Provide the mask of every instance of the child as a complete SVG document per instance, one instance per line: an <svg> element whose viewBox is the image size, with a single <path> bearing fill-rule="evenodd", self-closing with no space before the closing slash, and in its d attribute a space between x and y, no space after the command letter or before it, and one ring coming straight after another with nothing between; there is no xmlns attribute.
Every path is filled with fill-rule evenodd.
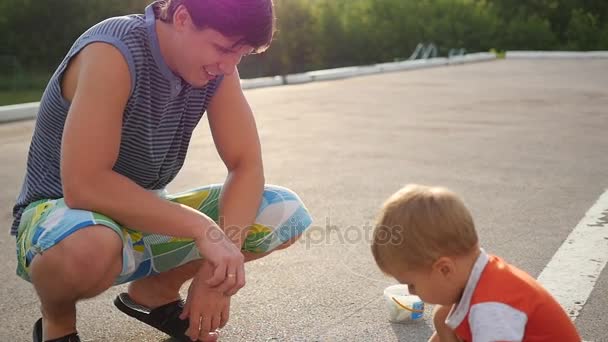
<svg viewBox="0 0 608 342"><path fill-rule="evenodd" d="M436 331L429 342L471 341L475 342L514 341L555 341L566 342L581 341L575 327L560 305L533 277L480 248L472 217L462 201L452 192L444 188L415 185L408 185L390 197L383 206L374 232L372 252L377 264L382 271L408 286L410 293L417 295L427 303L436 304L433 319Z"/></svg>

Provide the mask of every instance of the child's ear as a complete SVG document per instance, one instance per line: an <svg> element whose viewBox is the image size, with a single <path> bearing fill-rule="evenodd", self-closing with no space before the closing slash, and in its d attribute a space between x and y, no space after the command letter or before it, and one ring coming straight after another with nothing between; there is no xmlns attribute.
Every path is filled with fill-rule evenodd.
<svg viewBox="0 0 608 342"><path fill-rule="evenodd" d="M439 257L441 258L437 259L433 265L433 270L439 273L440 274L444 277L448 277L452 276L455 272L455 267L454 263L452 259L447 257Z"/></svg>

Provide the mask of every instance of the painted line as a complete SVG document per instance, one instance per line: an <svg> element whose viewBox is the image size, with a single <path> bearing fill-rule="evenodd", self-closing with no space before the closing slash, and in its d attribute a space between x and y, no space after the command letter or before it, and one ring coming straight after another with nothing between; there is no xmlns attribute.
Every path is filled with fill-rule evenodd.
<svg viewBox="0 0 608 342"><path fill-rule="evenodd" d="M538 277L539 282L546 287L564 308L572 320L576 319L586 302L608 260L608 190L606 190L589 210L570 234Z"/></svg>

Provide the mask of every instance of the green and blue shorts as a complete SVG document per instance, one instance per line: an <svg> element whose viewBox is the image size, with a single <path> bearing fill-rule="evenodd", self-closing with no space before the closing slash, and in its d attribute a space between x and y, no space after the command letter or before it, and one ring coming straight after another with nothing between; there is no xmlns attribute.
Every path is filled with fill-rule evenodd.
<svg viewBox="0 0 608 342"><path fill-rule="evenodd" d="M23 211L17 237L17 274L29 282L29 266L35 256L54 246L71 234L82 228L97 225L105 226L115 231L121 237L123 245L123 265L121 273L114 284L120 284L163 272L201 258L193 240L142 232L122 226L110 218L99 213L68 208L63 199L50 199L33 202ZM299 197L290 190L279 186L267 185L264 190L261 204L254 222L242 247L243 251L258 253L268 252L302 234L312 223L311 217ZM219 198L222 188L222 184L215 184L180 193L163 197L170 201L176 202L196 209L218 222L219 214Z"/></svg>

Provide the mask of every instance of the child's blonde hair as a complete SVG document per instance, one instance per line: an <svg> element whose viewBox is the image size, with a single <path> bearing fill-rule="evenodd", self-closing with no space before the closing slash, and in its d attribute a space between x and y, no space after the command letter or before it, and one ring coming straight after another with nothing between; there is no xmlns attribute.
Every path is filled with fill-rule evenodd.
<svg viewBox="0 0 608 342"><path fill-rule="evenodd" d="M428 267L441 256L460 256L468 254L478 246L478 239L472 217L462 201L456 194L445 188L411 184L406 186L391 196L384 204L382 208L374 230L372 246L372 253L378 266L384 273L391 274L397 270L410 269L416 270Z"/></svg>

